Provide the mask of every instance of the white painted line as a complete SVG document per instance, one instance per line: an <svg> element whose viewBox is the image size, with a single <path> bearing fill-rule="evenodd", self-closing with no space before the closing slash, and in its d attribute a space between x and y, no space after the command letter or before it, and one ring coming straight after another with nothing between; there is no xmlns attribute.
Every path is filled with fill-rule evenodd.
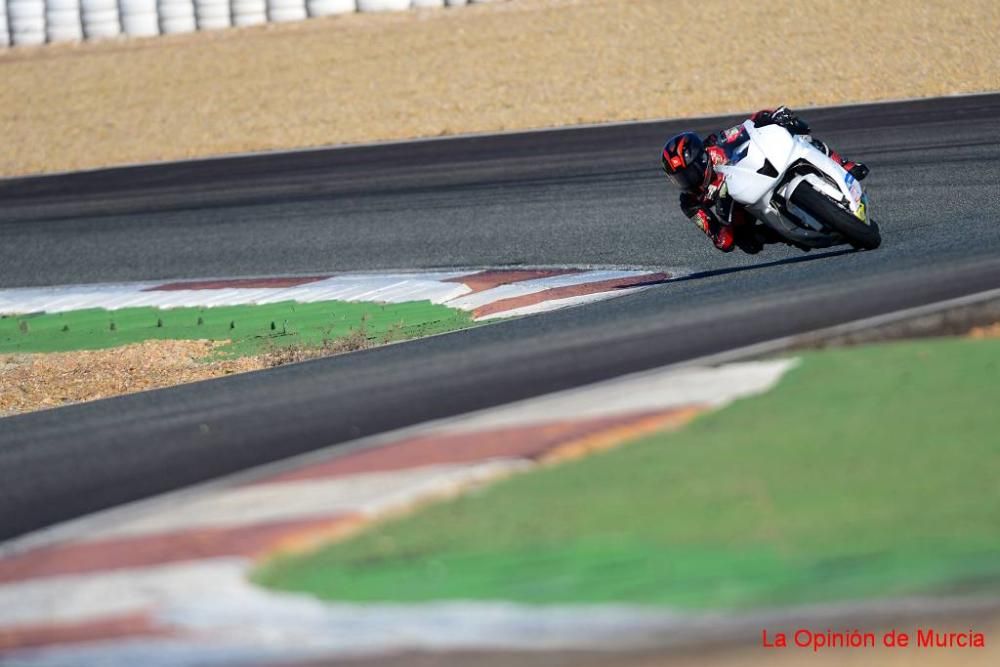
<svg viewBox="0 0 1000 667"><path fill-rule="evenodd" d="M190 598L197 600L205 595L216 594L233 596L234 601L239 600L239 593L251 587L244 577L252 561L244 558L216 558L131 569L51 577L4 584L0 588L0 628L19 625L68 623L95 620L105 617L150 610L179 599Z"/></svg>
<svg viewBox="0 0 1000 667"><path fill-rule="evenodd" d="M632 288L623 288L590 294L574 296L561 299L554 299L540 302L535 304L489 314L475 318L478 321L487 321L497 319L530 315L578 306L624 296L631 293L647 289L651 286L641 286Z"/></svg>
<svg viewBox="0 0 1000 667"><path fill-rule="evenodd" d="M530 463L518 460L495 460L482 463L422 466L394 471L359 474L330 479L313 479L237 487L204 495L119 524L93 534L93 540L146 536L170 532L208 528L234 528L262 523L287 521L350 514L375 516L439 494L444 494L467 485L482 482L502 474L526 468Z"/></svg>
<svg viewBox="0 0 1000 667"><path fill-rule="evenodd" d="M587 271L583 272L528 280L503 285L455 299L447 304L452 307L468 310L472 310L501 300L533 294L555 288L573 286L624 278L640 278L646 275L652 275L652 271Z"/></svg>
<svg viewBox="0 0 1000 667"><path fill-rule="evenodd" d="M765 361L739 362L716 367L689 367L631 376L581 388L517 402L466 416L462 419L439 425L434 431L441 433L464 433L580 419L583 414L588 419L612 417L674 409L695 405L719 408L735 400L766 392L776 385L782 376L798 364L796 358Z"/></svg>

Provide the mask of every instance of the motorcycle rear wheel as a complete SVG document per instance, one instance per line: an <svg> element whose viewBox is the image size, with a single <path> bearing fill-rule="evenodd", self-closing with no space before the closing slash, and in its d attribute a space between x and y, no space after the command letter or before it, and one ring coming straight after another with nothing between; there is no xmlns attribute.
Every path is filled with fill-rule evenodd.
<svg viewBox="0 0 1000 667"><path fill-rule="evenodd" d="M816 218L844 236L852 246L859 249L870 250L878 248L881 243L881 236L879 228L875 221L870 219L869 224L865 224L854 215L811 187L808 183L803 182L796 188L791 197L792 203L811 214Z"/></svg>

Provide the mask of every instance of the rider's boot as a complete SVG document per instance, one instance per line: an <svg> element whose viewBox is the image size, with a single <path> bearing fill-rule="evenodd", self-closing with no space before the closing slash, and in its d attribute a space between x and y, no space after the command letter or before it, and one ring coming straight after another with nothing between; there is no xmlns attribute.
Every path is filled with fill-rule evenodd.
<svg viewBox="0 0 1000 667"><path fill-rule="evenodd" d="M729 225L719 223L715 223L705 230L707 235L711 238L716 248L724 252L731 252L735 246L735 237L733 228Z"/></svg>
<svg viewBox="0 0 1000 667"><path fill-rule="evenodd" d="M844 158L838 153L830 148L826 143L814 138L810 138L811 142L819 149L832 159L836 161L857 180L861 181L868 175L869 169L866 165L860 162L851 161Z"/></svg>

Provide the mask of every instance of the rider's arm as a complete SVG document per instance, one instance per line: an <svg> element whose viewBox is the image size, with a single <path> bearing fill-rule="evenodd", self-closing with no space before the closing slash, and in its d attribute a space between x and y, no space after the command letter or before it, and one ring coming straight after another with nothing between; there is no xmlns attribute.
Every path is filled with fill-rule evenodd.
<svg viewBox="0 0 1000 667"><path fill-rule="evenodd" d="M680 198L680 206L685 215L691 219L712 241L716 248L724 252L732 252L734 245L734 238L732 229L727 225L722 224L709 207L695 196L686 192L682 192Z"/></svg>
<svg viewBox="0 0 1000 667"><path fill-rule="evenodd" d="M784 106L781 106L773 110L762 110L753 114L750 119L756 127L761 127L772 124L777 124L783 127L793 134L810 134L810 129L808 124L796 115L791 110Z"/></svg>
<svg viewBox="0 0 1000 667"><path fill-rule="evenodd" d="M774 110L761 110L753 114L749 119L758 127L763 127L768 125L777 124L783 127L793 134L809 134L810 129L807 123L799 118L787 107L781 106ZM730 146L745 142L748 138L746 130L741 124L722 131L719 135L710 135L705 145L717 145Z"/></svg>

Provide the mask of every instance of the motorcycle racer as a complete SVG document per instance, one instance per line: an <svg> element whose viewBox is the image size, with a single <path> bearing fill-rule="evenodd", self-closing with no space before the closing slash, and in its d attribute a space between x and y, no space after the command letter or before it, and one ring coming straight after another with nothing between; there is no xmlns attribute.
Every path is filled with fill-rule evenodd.
<svg viewBox="0 0 1000 667"><path fill-rule="evenodd" d="M716 248L728 253L737 247L750 254L760 252L764 243L779 240L767 227L755 224L755 220L743 207L728 196L724 176L714 168L730 163L734 150L748 140L747 131L741 124L717 134L710 134L703 141L695 132L684 132L671 138L664 146L661 161L662 167L667 176L681 188L680 205L682 210L712 241ZM760 110L749 118L758 127L776 124L796 135L803 135L817 148L836 161L857 180L863 180L870 170L862 163L847 160L824 143L812 137L808 124L783 105L773 110Z"/></svg>

